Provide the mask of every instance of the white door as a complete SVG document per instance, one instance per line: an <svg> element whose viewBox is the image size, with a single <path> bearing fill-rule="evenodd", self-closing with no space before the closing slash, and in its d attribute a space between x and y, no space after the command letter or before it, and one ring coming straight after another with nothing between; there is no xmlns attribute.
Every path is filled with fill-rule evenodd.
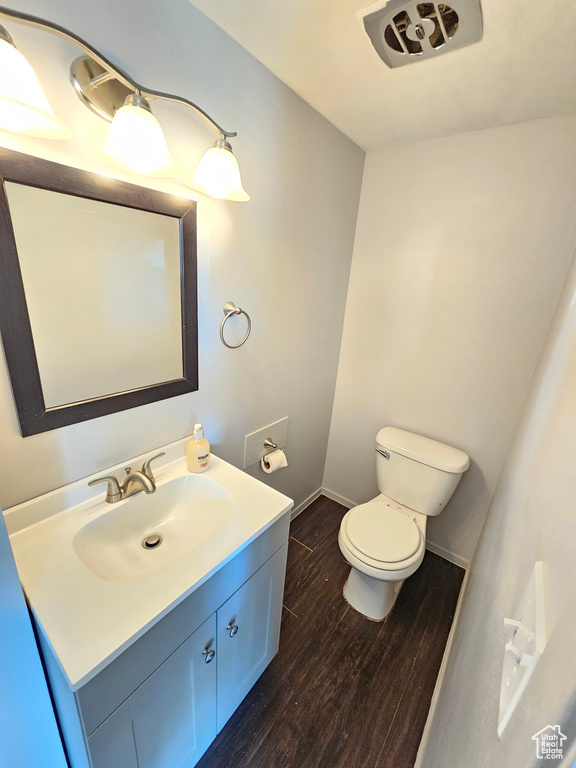
<svg viewBox="0 0 576 768"><path fill-rule="evenodd" d="M216 736L216 615L214 614L159 667L129 698L133 731L139 768L187 768L194 765Z"/></svg>
<svg viewBox="0 0 576 768"><path fill-rule="evenodd" d="M287 550L287 543L251 577L217 612L218 663L217 722L219 732L251 688L278 650Z"/></svg>

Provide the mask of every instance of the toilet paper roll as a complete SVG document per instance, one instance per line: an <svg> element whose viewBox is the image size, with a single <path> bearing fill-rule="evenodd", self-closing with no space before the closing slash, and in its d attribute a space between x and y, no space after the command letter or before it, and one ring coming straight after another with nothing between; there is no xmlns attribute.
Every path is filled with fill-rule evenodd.
<svg viewBox="0 0 576 768"><path fill-rule="evenodd" d="M272 473L288 465L286 456L282 450L278 449L261 458L261 465L264 472L268 474Z"/></svg>

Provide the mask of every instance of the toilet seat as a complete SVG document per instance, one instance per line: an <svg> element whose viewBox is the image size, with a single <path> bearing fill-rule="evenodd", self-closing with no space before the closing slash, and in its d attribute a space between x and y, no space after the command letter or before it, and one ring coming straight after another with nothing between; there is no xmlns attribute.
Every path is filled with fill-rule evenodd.
<svg viewBox="0 0 576 768"><path fill-rule="evenodd" d="M381 563L380 567L386 567L385 564L399 563L412 557L420 548L422 535L414 519L396 510L381 502L369 502L353 508L345 518L344 527L348 541L361 557Z"/></svg>
<svg viewBox="0 0 576 768"><path fill-rule="evenodd" d="M396 580L402 573L404 578L415 570L422 561L425 550L425 539L422 531L414 519L384 502L375 500L351 509L343 518L339 533L339 543L344 555L350 564L367 574L379 579ZM397 520L387 516L388 511L403 517L408 521L404 533L408 535L401 538L401 543L394 552L394 544L383 543L392 536L385 536L386 523L383 523L379 533L377 528L373 528L370 521L373 513L381 514L389 519ZM358 518L358 526L350 525L353 537L357 526L356 541L367 551L364 552L352 541L348 533L350 518ZM396 561L380 559L389 556L398 557L403 547L405 551L413 550L411 555ZM365 507L371 508L366 515L361 509ZM363 528L365 535L358 533ZM407 540L410 546L405 546ZM372 542L368 543L371 536Z"/></svg>

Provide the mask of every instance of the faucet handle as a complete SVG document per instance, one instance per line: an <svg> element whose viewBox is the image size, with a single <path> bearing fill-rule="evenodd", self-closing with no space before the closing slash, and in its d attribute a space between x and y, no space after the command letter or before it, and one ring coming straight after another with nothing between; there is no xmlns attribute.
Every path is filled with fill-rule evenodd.
<svg viewBox="0 0 576 768"><path fill-rule="evenodd" d="M107 492L105 501L109 503L114 503L123 499L123 495L117 479L115 476L102 476L104 477L97 478L87 483L90 487L98 483L104 482L108 482Z"/></svg>
<svg viewBox="0 0 576 768"><path fill-rule="evenodd" d="M165 455L166 455L164 451L153 456L145 461L142 466L142 471L150 480L154 481L154 476L151 469L151 462Z"/></svg>

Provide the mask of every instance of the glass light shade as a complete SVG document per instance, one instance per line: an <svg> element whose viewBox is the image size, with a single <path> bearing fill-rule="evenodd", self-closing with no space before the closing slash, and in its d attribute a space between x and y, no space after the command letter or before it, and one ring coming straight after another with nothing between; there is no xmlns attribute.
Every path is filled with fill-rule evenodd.
<svg viewBox="0 0 576 768"><path fill-rule="evenodd" d="M238 163L231 150L218 146L213 146L205 152L191 180L190 186L200 189L215 198L241 202L250 200L250 197L243 188Z"/></svg>
<svg viewBox="0 0 576 768"><path fill-rule="evenodd" d="M244 189L241 183L236 187L232 188L228 194L224 198L225 200L237 202L247 202L251 200L250 196Z"/></svg>
<svg viewBox="0 0 576 768"><path fill-rule="evenodd" d="M113 159L138 173L159 176L171 176L176 174L178 169L171 156L161 127L158 121L150 111L142 107L129 104L125 104L115 114L104 145L105 150Z"/></svg>
<svg viewBox="0 0 576 768"><path fill-rule="evenodd" d="M38 79L31 66L24 56L8 40L0 39L0 128L42 138L59 139L68 138L71 134L68 128L60 122L51 109Z"/></svg>

